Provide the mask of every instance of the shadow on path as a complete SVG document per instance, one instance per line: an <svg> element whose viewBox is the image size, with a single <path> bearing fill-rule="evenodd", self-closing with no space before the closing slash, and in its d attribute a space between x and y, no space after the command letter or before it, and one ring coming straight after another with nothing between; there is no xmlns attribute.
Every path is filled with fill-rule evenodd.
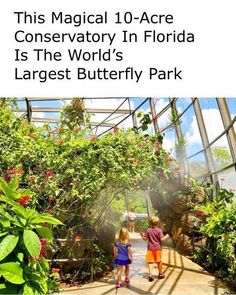
<svg viewBox="0 0 236 295"><path fill-rule="evenodd" d="M193 295L209 294L213 295L228 294L232 294L223 283L203 269L198 265L187 258L181 255L171 247L163 247L163 264L164 272L166 276L165 279L159 280L156 278L153 282L149 282L147 270L145 263L146 246L146 242L142 240L138 233L136 233L131 235L134 255L134 262L131 267L131 277L130 275L131 284L119 289L115 289L116 277L115 279L116 270L108 277L101 280L78 287L66 289L62 294L68 295L72 294L89 295L104 295L111 294L116 295L123 294L127 295L132 294L160 294ZM158 274L157 270L155 267L156 277Z"/></svg>

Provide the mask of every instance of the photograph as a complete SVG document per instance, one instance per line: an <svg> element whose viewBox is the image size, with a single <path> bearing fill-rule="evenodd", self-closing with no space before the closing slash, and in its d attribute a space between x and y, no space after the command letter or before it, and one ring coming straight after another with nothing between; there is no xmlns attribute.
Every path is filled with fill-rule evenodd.
<svg viewBox="0 0 236 295"><path fill-rule="evenodd" d="M23 294L27 295L56 294L68 295L151 294L207 294L235 294L236 288L236 97L80 97L78 89L78 97L0 97L0 294Z"/></svg>

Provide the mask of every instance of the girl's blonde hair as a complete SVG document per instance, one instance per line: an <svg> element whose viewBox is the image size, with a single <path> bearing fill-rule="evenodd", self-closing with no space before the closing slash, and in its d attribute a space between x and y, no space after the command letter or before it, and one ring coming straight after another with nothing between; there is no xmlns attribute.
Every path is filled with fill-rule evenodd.
<svg viewBox="0 0 236 295"><path fill-rule="evenodd" d="M120 244L124 245L128 243L130 240L128 229L124 227L123 226L120 230L118 239L119 239Z"/></svg>

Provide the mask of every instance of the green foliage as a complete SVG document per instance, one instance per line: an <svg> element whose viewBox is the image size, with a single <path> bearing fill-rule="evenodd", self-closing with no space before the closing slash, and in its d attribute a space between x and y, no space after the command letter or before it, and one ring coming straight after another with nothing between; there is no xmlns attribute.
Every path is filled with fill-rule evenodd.
<svg viewBox="0 0 236 295"><path fill-rule="evenodd" d="M62 126L65 126L69 128L69 129L78 128L82 126L87 126L85 125L89 124L89 119L88 115L85 114L85 109L83 101L79 98L73 98L70 104L66 105L63 109L62 113L61 114L61 122Z"/></svg>
<svg viewBox="0 0 236 295"><path fill-rule="evenodd" d="M229 150L224 146L220 146L212 148L212 152L215 160L215 164L216 164L218 169L221 168L222 168L228 165L232 162L231 156Z"/></svg>
<svg viewBox="0 0 236 295"><path fill-rule="evenodd" d="M180 125L182 121L181 120L179 116L178 111L176 108L171 108L171 110L168 116L168 118L170 121L174 126L175 128L178 125Z"/></svg>
<svg viewBox="0 0 236 295"><path fill-rule="evenodd" d="M151 118L151 114L150 112L148 113L139 112L137 115L138 118L140 118L140 122L142 131L144 131L148 130L148 126L154 121Z"/></svg>
<svg viewBox="0 0 236 295"><path fill-rule="evenodd" d="M133 130L116 130L116 132L107 134L99 138L93 136L87 131L81 130L83 107L77 98L79 117L77 122L71 106L66 107L62 116L62 121L56 130L52 131L48 125L38 128L24 119L17 117L5 103L0 110L0 175L6 180L1 182L3 194L1 198L8 208L13 208L18 217L14 221L14 225L20 228L21 239L17 243L24 243L25 250L29 255L38 253L38 240L35 235L37 234L51 241L52 237L50 230L46 228L44 223L58 225L59 221L46 212L52 213L61 220L65 222L68 229L76 223L83 227L81 220L89 220L90 224L96 227L102 224L102 220L105 216L113 198L127 190L147 189L148 186L155 187L163 178L167 179L170 175L170 168L169 155L162 147L163 134L159 133L155 135L140 134ZM29 199L29 206L34 209L25 208L15 201L26 195ZM55 229L56 236L64 238L66 235L65 231ZM12 226L9 216L0 223ZM143 124L147 124L151 119L146 116ZM4 238L6 233L1 230L0 239ZM86 233L91 239L90 235L95 235L95 231ZM31 242L28 242L27 236L31 236ZM30 286L26 285L26 292Z"/></svg>
<svg viewBox="0 0 236 295"><path fill-rule="evenodd" d="M235 254L236 234L236 205L233 201L234 194L224 189L220 189L213 200L202 206L197 206L196 209L202 211L200 218L201 222L200 231L201 232L208 237L209 243L208 241L209 252L206 252L199 250L195 256L204 261L207 266L212 268L217 271L219 275L223 276L227 275L236 285L236 258ZM208 193L212 191L213 187L208 185L207 189Z"/></svg>
<svg viewBox="0 0 236 295"><path fill-rule="evenodd" d="M48 227L46 231L41 230L38 237L35 231L39 228L42 228L37 220L39 219L44 223L55 224L53 216L40 215L35 209L25 208L26 204L25 190L19 190L19 181L15 178L8 183L1 179L0 180L0 266L1 286L0 293L8 294L9 290L11 294L45 294L50 291L48 287L49 273L48 265L42 254L46 239L51 231ZM56 223L61 224L58 219Z"/></svg>

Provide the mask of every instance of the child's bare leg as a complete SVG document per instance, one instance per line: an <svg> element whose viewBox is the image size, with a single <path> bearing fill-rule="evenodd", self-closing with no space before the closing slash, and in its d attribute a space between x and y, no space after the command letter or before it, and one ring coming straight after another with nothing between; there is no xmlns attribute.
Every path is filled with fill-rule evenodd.
<svg viewBox="0 0 236 295"><path fill-rule="evenodd" d="M129 265L126 265L125 270L125 276L128 278L129 277L130 269Z"/></svg>
<svg viewBox="0 0 236 295"><path fill-rule="evenodd" d="M163 273L162 268L162 262L158 262L157 265L158 271L159 269L159 274L162 274Z"/></svg>
<svg viewBox="0 0 236 295"><path fill-rule="evenodd" d="M162 264L161 260L158 264L157 262L157 266L159 271L159 278L164 278L165 276L162 269Z"/></svg>
<svg viewBox="0 0 236 295"><path fill-rule="evenodd" d="M134 230L134 222L132 221L131 227L132 225L132 230L131 230L133 234Z"/></svg>
<svg viewBox="0 0 236 295"><path fill-rule="evenodd" d="M153 268L152 263L147 263L149 275L151 276L152 274L152 270Z"/></svg>
<svg viewBox="0 0 236 295"><path fill-rule="evenodd" d="M117 278L117 282L121 282L121 279L123 270L123 266L122 265L118 265Z"/></svg>
<svg viewBox="0 0 236 295"><path fill-rule="evenodd" d="M152 263L147 263L149 275L149 281L153 281L154 279L152 275L153 265Z"/></svg>

